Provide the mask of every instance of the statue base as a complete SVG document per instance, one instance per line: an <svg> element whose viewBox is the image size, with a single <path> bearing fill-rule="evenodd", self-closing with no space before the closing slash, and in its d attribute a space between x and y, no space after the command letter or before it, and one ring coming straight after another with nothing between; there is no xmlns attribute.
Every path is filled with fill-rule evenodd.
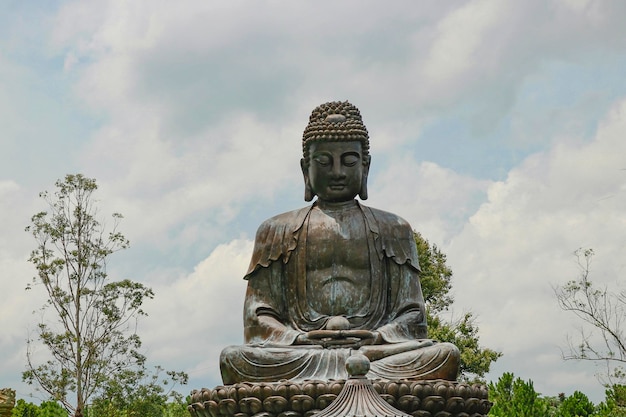
<svg viewBox="0 0 626 417"><path fill-rule="evenodd" d="M310 417L328 407L337 397L345 385L346 380L317 381L312 380L299 383L284 381L273 383L240 383L208 389L194 390L191 395L192 404L187 407L193 417ZM487 415L492 405L488 400L488 391L486 385L443 380L397 380L391 381L371 380L372 386L381 398L393 407L415 417L482 417Z"/></svg>
<svg viewBox="0 0 626 417"><path fill-rule="evenodd" d="M0 389L0 417L10 417L13 409L15 405L15 390L7 388L2 388L4 389Z"/></svg>

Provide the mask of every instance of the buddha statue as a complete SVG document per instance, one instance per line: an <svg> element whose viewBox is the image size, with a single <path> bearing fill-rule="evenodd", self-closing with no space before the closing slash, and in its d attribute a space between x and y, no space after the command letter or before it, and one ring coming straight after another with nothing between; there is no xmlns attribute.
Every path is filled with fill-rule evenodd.
<svg viewBox="0 0 626 417"><path fill-rule="evenodd" d="M245 277L248 282L244 308L244 345L227 347L221 352L220 365L224 384L243 382L262 382L346 379L345 362L352 354L361 353L371 361L367 377L385 380L410 379L456 379L460 361L459 350L453 345L428 339L424 298L420 284L420 268L412 229L406 221L396 215L364 205L356 199L367 200L367 181L370 164L369 137L358 109L348 102L329 102L314 109L303 135L301 167L304 178L306 201L316 200L308 207L278 215L264 222L257 231L251 263Z"/></svg>

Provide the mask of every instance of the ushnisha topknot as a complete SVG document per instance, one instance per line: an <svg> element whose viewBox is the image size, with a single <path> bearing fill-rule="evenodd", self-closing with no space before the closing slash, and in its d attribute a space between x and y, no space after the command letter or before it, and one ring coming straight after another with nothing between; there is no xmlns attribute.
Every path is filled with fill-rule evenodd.
<svg viewBox="0 0 626 417"><path fill-rule="evenodd" d="M352 141L357 140L362 143L362 148L363 156L369 155L369 136L358 108L347 101L335 101L321 104L312 111L308 124L304 131L302 143L304 160L308 161L308 154L309 146L312 142L329 141Z"/></svg>

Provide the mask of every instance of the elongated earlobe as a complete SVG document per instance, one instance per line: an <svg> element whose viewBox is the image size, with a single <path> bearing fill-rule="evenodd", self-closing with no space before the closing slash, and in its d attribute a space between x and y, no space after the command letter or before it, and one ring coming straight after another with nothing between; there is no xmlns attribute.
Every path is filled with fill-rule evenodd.
<svg viewBox="0 0 626 417"><path fill-rule="evenodd" d="M315 195L311 186L310 183L308 172L308 166L304 158L302 158L300 162L304 180L305 186L305 192L304 197L305 201L309 202L313 200L313 198Z"/></svg>
<svg viewBox="0 0 626 417"><path fill-rule="evenodd" d="M362 181L361 188L358 194L361 200L367 200L368 196L367 185L367 174L364 174L363 177Z"/></svg>
<svg viewBox="0 0 626 417"><path fill-rule="evenodd" d="M314 194L308 178L305 178L305 192L304 197L305 201L309 202L313 200Z"/></svg>
<svg viewBox="0 0 626 417"><path fill-rule="evenodd" d="M368 196L367 182L368 178L370 162L372 158L368 155L366 160L364 164L360 190L358 194L361 200L367 200Z"/></svg>

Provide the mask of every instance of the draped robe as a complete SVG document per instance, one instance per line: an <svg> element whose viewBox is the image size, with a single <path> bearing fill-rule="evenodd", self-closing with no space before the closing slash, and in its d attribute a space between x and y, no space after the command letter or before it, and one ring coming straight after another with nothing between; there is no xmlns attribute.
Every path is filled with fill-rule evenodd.
<svg viewBox="0 0 626 417"><path fill-rule="evenodd" d="M220 364L224 383L276 381L284 379L299 381L310 379L325 380L346 378L345 361L353 350L345 347L324 348L318 345L295 345L296 338L301 334L314 330L324 329L331 315L314 309L308 299L320 295L306 286L307 244L311 215L314 205L279 215L264 222L257 232L252 259L245 278L248 282L244 311L244 346L229 346L221 353ZM392 379L412 378L429 379L441 378L455 379L458 368L459 354L457 348L448 343L434 343L428 339L424 301L419 280L420 269L412 230L408 223L396 215L361 205L357 203L359 220L364 223L369 263L369 281L368 298L358 310L346 315L351 329L377 331L383 341L379 344L360 347L372 361L368 377Z"/></svg>

